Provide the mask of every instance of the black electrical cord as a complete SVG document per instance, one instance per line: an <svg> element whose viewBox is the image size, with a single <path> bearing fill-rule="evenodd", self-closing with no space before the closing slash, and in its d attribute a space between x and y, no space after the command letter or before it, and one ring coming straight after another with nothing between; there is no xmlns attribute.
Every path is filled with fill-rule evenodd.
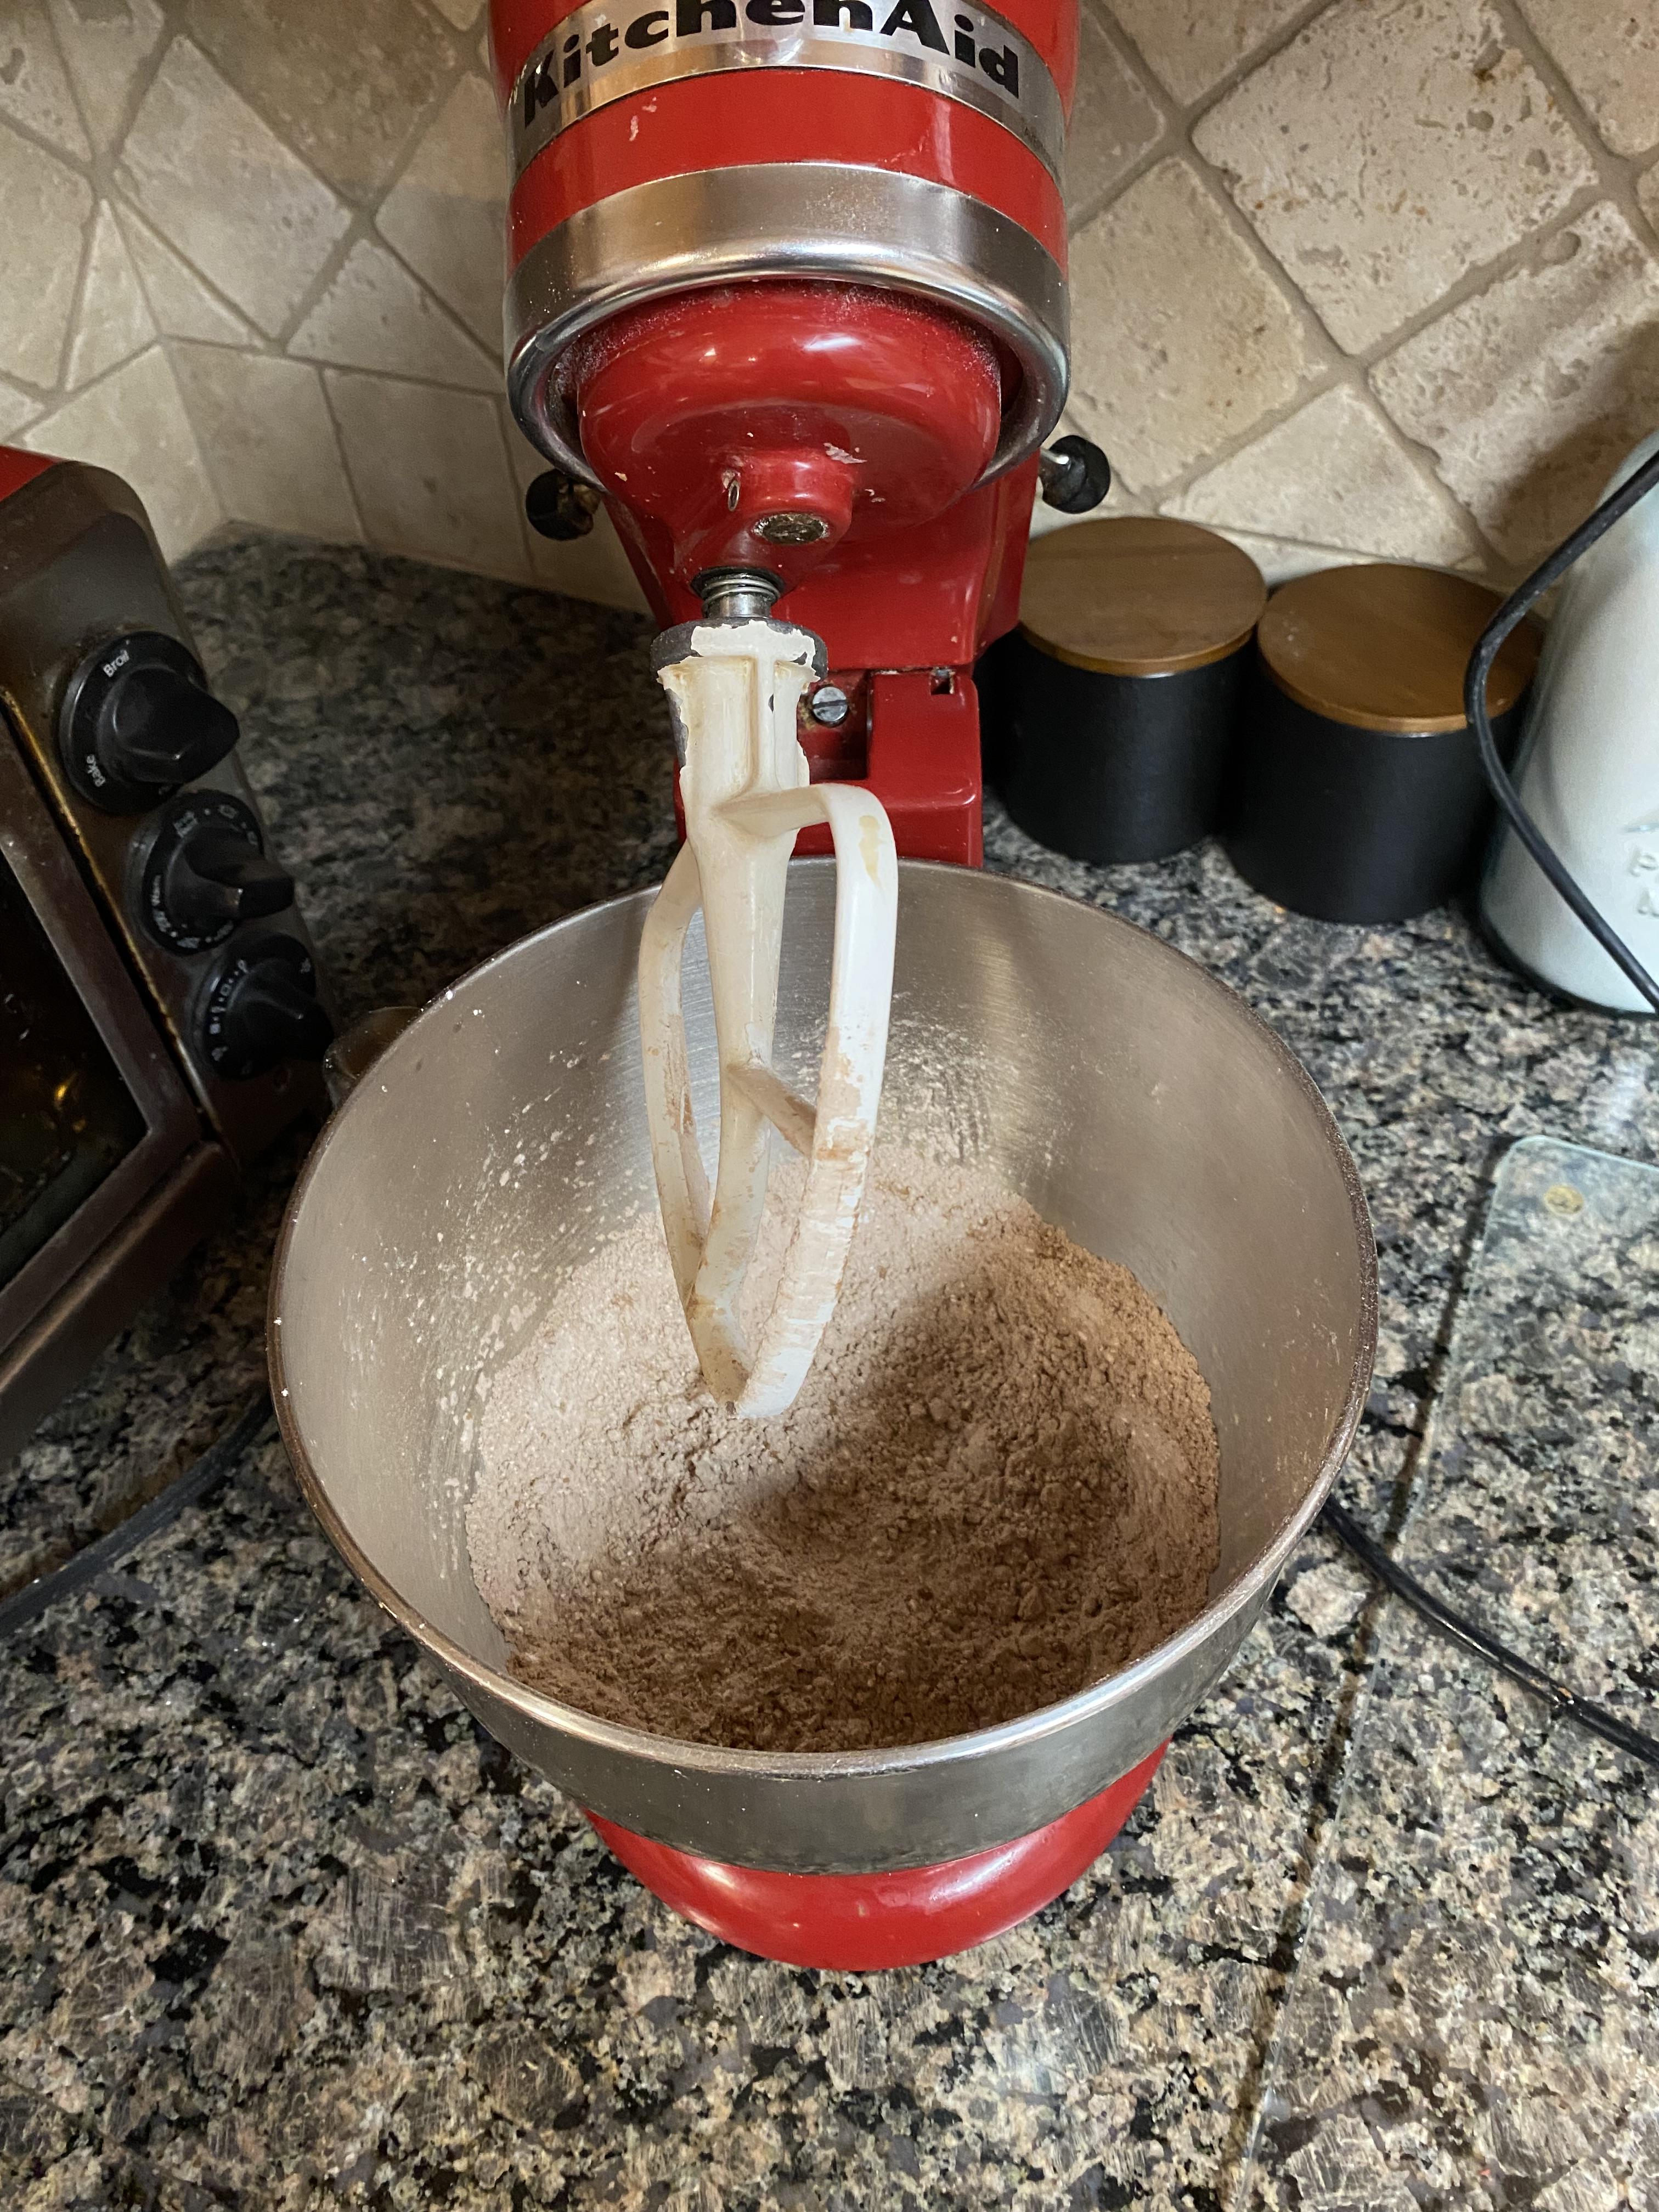
<svg viewBox="0 0 1659 2212"><path fill-rule="evenodd" d="M1659 1012L1658 985L1575 880L1523 806L1498 754L1487 708L1487 685L1492 667L1506 639L1541 598L1616 523L1659 483L1658 452L1618 488L1502 605L1476 644L1467 670L1464 694L1467 716L1477 736L1482 767L1494 798L1515 832L1553 888L1655 1012Z"/></svg>
<svg viewBox="0 0 1659 2212"><path fill-rule="evenodd" d="M1659 986L1569 872L1522 805L1498 754L1486 703L1489 676L1505 641L1534 606L1598 540L1659 483L1658 452L1629 477L1502 604L1478 641L1467 669L1464 694L1467 716L1476 734L1483 770L1501 811L1553 888L1641 994L1659 1012ZM1334 1500L1326 1501L1322 1522L1372 1574L1448 1638L1473 1651L1565 1717L1655 1769L1659 1769L1659 1741L1593 1701L1579 1697L1437 1596L1407 1571Z"/></svg>
<svg viewBox="0 0 1659 2212"><path fill-rule="evenodd" d="M31 1582L0 1602L0 1639L28 1625L51 1607L77 1592L194 1504L207 1497L231 1471L271 1419L270 1398L263 1391L246 1407L232 1426L210 1444L197 1461L116 1528L83 1548L58 1569Z"/></svg>
<svg viewBox="0 0 1659 2212"><path fill-rule="evenodd" d="M1545 1702L1553 1711L1656 1769L1659 1769L1659 1741L1594 1701L1580 1696L1516 1652L1437 1596L1407 1571L1334 1500L1328 1499L1322 1511L1322 1522L1374 1576L1414 1609L1444 1637L1472 1651Z"/></svg>

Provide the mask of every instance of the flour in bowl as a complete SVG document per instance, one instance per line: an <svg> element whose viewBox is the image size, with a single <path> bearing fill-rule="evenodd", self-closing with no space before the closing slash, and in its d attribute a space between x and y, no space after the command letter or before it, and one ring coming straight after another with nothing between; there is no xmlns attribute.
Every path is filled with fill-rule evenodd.
<svg viewBox="0 0 1659 2212"><path fill-rule="evenodd" d="M587 1712L667 1737L776 1751L844 1751L926 1741L1018 1717L1111 1674L1164 1640L1202 1609L1218 1555L1218 1448L1206 1382L1171 1323L1128 1271L1083 1250L986 1172L878 1144L841 1297L805 1387L783 1415L741 1420L710 1396L697 1369L654 1211L642 1213L562 1283L533 1340L493 1379L467 1532L477 1585L507 1638L518 1678ZM778 1168L750 1286L757 1312L767 1310L799 1194L801 1169Z"/></svg>

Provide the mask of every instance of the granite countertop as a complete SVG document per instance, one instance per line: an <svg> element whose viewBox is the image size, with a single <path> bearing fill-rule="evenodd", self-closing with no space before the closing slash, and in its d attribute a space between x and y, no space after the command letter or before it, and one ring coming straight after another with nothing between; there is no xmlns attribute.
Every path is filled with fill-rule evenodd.
<svg viewBox="0 0 1659 2212"><path fill-rule="evenodd" d="M755 1962L672 1918L611 1862L570 1805L483 1735L322 1540L269 1438L212 1498L0 1650L6 1768L0 1842L0 2202L33 2208L627 2207L665 2212L1155 2206L1233 2212L1659 2207L1659 1814L1640 1771L1382 1603L1321 1534L1308 1538L1232 1673L1180 1732L1148 1801L1091 1873L1031 1923L938 1966L859 1978ZM1620 1336L1594 1294L1575 1308L1570 1419L1476 1376L1486 1440L1462 1455L1424 1440L1461 1286L1498 1160L1516 1139L1544 1133L1650 1160L1659 1140L1653 1031L1553 1003L1500 969L1455 913L1382 929L1323 927L1273 909L1207 847L1152 867L1097 871L1054 860L994 816L988 863L1112 906L1238 988L1311 1068L1353 1146L1378 1229L1382 1327L1375 1389L1340 1495L1445 1562L1466 1601L1634 1716L1654 1689L1657 1317ZM425 994L538 923L659 875L672 846L666 727L635 617L364 553L240 537L192 556L179 579L205 661L243 720L246 766L304 899L344 1015ZM302 1132L263 1164L225 1225L0 1476L0 1587L15 1583L112 1522L202 1449L258 1385L265 1271ZM1525 1246L1498 1241L1492 1358L1552 1322ZM1606 1260L1607 1284L1655 1279L1659 1209Z"/></svg>

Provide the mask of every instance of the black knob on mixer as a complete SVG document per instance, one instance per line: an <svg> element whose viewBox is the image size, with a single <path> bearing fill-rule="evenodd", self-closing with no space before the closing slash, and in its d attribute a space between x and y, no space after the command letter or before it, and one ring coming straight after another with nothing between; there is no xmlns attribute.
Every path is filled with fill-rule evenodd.
<svg viewBox="0 0 1659 2212"><path fill-rule="evenodd" d="M167 903L173 915L205 927L279 913L293 902L294 880L278 864L254 852L234 833L204 832L176 853L168 875Z"/></svg>
<svg viewBox="0 0 1659 2212"><path fill-rule="evenodd" d="M1074 434L1062 437L1041 454L1039 466L1042 495L1045 505L1066 514L1080 514L1092 510L1105 499L1112 482L1110 465L1103 451L1095 443Z"/></svg>
<svg viewBox="0 0 1659 2212"><path fill-rule="evenodd" d="M591 532L600 495L593 488L559 469L550 469L532 480L525 495L526 517L537 533L556 541L571 541Z"/></svg>
<svg viewBox="0 0 1659 2212"><path fill-rule="evenodd" d="M220 1076L240 1080L260 1074L288 1060L319 1060L333 1035L332 1024L316 996L316 971L309 950L298 939L273 933L257 933L244 936L224 954L204 993L199 1024L202 1048L210 1067Z"/></svg>
<svg viewBox="0 0 1659 2212"><path fill-rule="evenodd" d="M136 632L111 640L91 653L77 670L66 691L60 722L61 748L70 778L82 795L108 812L136 812L162 793L204 773L234 748L240 734L235 717L208 689L201 667L183 644L160 632Z"/></svg>
<svg viewBox="0 0 1659 2212"><path fill-rule="evenodd" d="M197 790L180 794L153 817L153 835L147 847L141 838L137 849L144 853L138 892L139 908L151 933L178 953L189 955L222 943L240 923L280 913L293 902L294 880L277 863L265 856L260 825L252 809L229 793Z"/></svg>

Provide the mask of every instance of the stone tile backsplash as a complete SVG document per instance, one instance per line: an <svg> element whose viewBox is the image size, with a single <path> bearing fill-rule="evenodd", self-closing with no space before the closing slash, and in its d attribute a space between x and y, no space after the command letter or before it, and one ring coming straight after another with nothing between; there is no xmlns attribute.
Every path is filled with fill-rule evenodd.
<svg viewBox="0 0 1659 2212"><path fill-rule="evenodd" d="M1504 577L1518 573L1588 507L1620 453L1659 421L1659 0L1085 0L1069 176L1075 345L1071 422L1101 439L1120 471L1115 506L1189 515L1230 532L1276 575L1357 556L1419 559ZM519 501L538 463L505 409L499 374L502 157L475 0L0 0L0 438L111 465L135 483L173 556L227 519L389 549L625 605L638 595L613 533L551 546L526 531Z"/></svg>

